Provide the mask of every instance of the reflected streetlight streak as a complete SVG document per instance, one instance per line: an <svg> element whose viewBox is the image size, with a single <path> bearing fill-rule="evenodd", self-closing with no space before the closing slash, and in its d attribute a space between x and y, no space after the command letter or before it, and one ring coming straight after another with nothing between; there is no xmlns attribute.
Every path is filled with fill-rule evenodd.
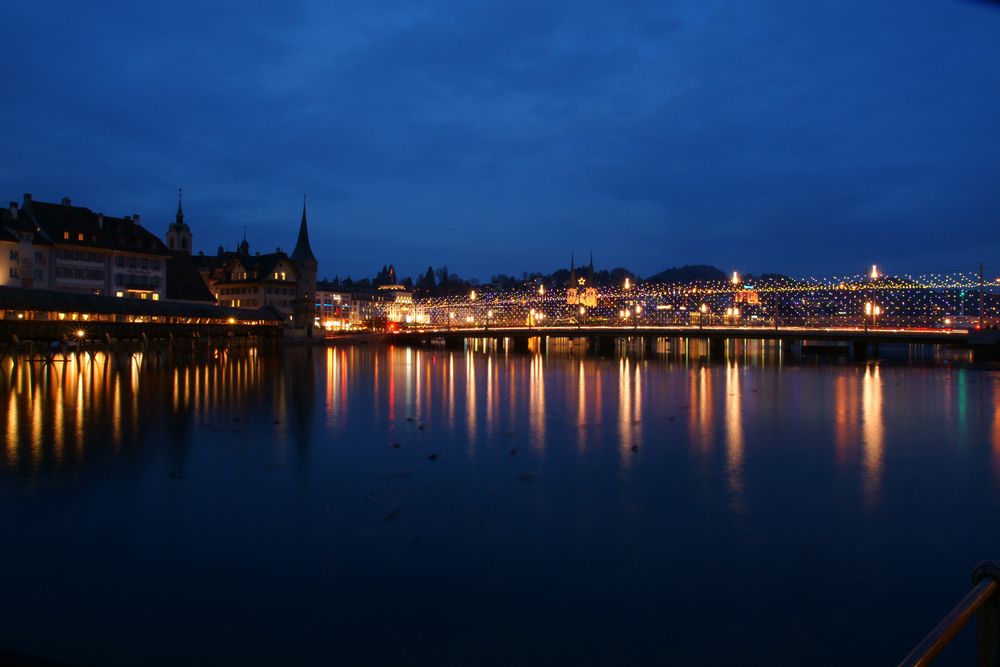
<svg viewBox="0 0 1000 667"><path fill-rule="evenodd" d="M465 351L466 373L465 383L466 385L466 397L465 395L466 410L467 432L469 436L469 445L467 451L468 456L472 456L475 450L475 438L477 429L476 382L476 361L472 350Z"/></svg>
<svg viewBox="0 0 1000 667"><path fill-rule="evenodd" d="M587 439L586 428L586 418L587 414L586 405L586 376L583 359L578 362L577 383L577 417L578 451L583 452L586 450Z"/></svg>
<svg viewBox="0 0 1000 667"><path fill-rule="evenodd" d="M634 444L632 426L632 388L629 377L630 373L629 359L624 357L619 360L619 376L618 399L619 413L618 417L619 427L619 451L623 467L628 468L631 462L631 449Z"/></svg>
<svg viewBox="0 0 1000 667"><path fill-rule="evenodd" d="M740 378L740 369L736 363L728 363L726 370L726 401L725 424L726 441L727 475L732 501L732 510L740 515L746 512L744 481L743 481L744 447L743 430L741 409Z"/></svg>
<svg viewBox="0 0 1000 667"><path fill-rule="evenodd" d="M535 448L542 452L545 447L546 419L544 364L544 359L539 353L531 356L529 364L529 426Z"/></svg>
<svg viewBox="0 0 1000 667"><path fill-rule="evenodd" d="M862 463L863 467L863 492L866 503L873 506L878 504L883 460L884 434L883 411L883 388L878 364L871 364L867 368L863 377L862 391L863 449Z"/></svg>

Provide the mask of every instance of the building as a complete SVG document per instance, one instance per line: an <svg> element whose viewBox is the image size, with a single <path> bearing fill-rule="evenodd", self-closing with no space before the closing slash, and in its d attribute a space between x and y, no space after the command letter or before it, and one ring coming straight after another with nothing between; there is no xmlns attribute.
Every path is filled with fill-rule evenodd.
<svg viewBox="0 0 1000 667"><path fill-rule="evenodd" d="M165 246L157 237L141 226L139 216L108 217L84 207L74 206L68 197L59 204L35 201L30 194L25 194L20 208L12 203L3 217L7 270L3 272L4 284L83 294L106 295L158 300L166 297L166 263L170 256ZM17 240L18 248L11 247L11 234Z"/></svg>
<svg viewBox="0 0 1000 667"><path fill-rule="evenodd" d="M245 237L232 252L220 247L215 255L198 254L190 258L202 277L203 281L220 306L243 308L269 308L282 315L286 322L293 322L297 327L311 329L315 324L316 279L318 264L309 241L306 208L304 203L296 245L290 256L278 248L272 253L251 253L249 243ZM191 248L191 230L183 221L183 212L179 204L177 217L167 230L168 244L171 240L182 254L185 243Z"/></svg>
<svg viewBox="0 0 1000 667"><path fill-rule="evenodd" d="M306 210L306 203L304 198L301 221L296 243L290 258L293 263L297 276L295 298L293 305L293 316L297 325L309 328L314 325L314 305L317 281L318 262L311 248L308 233Z"/></svg>
<svg viewBox="0 0 1000 667"><path fill-rule="evenodd" d="M578 276L575 269L574 258L571 252L571 265L569 281L567 287L567 295L566 304L571 305L577 305L581 308L596 308L598 301L598 293L594 278L593 257L591 253L589 271L583 272Z"/></svg>
<svg viewBox="0 0 1000 667"><path fill-rule="evenodd" d="M169 225L166 237L166 244L170 251L191 254L193 236L189 227L184 221L184 215L182 205L182 190L178 189L178 207L174 222Z"/></svg>
<svg viewBox="0 0 1000 667"><path fill-rule="evenodd" d="M50 289L50 272L49 267L52 245L26 216L21 216L17 202L11 202L8 209L0 210L0 285L6 286L39 289Z"/></svg>
<svg viewBox="0 0 1000 667"><path fill-rule="evenodd" d="M317 324L327 330L344 330L358 325L359 321L354 311L350 291L342 290L338 283L327 280L317 281L315 296L315 316Z"/></svg>

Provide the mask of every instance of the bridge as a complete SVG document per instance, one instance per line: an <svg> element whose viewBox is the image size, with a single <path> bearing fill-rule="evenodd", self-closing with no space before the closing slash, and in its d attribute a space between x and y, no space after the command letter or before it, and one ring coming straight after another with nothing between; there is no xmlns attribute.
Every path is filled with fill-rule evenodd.
<svg viewBox="0 0 1000 667"><path fill-rule="evenodd" d="M706 340L710 349L718 349L728 340L768 340L813 351L848 352L860 357L875 352L880 344L968 346L997 349L996 325L1000 323L1000 279L985 281L982 272L886 276L873 267L871 273L840 277L795 279L782 276L743 278L678 284L644 283L626 279L622 285L589 287L584 298L578 289L541 282L504 290L488 285L463 293L415 300L412 320L401 325L405 332L396 334L401 341L423 343L436 339L452 346L467 339L495 339L519 349L527 346L526 340L536 339L535 345L545 348L550 340L585 340L589 350L604 353L624 341L652 350L659 340Z"/></svg>
<svg viewBox="0 0 1000 667"><path fill-rule="evenodd" d="M584 343L588 351L597 354L611 354L622 345L636 347L648 352L655 350L658 342L669 344L685 340L704 340L710 352L720 352L730 340L756 340L779 341L782 349L847 354L860 358L878 354L880 344L967 346L970 342L970 333L963 329L832 327L780 326L668 326L648 325L626 326L555 326L454 327L450 328L430 327L396 332L388 338L392 342L414 345L442 344L448 347L465 347L468 342L482 341L513 350L527 350L532 347L543 352L555 341L573 341L569 344Z"/></svg>

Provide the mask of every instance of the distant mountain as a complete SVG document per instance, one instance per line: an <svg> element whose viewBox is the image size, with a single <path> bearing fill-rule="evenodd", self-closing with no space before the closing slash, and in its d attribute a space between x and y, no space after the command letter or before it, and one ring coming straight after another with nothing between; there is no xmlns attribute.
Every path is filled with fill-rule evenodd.
<svg viewBox="0 0 1000 667"><path fill-rule="evenodd" d="M644 279L645 282L674 283L701 282L727 280L727 274L715 267L707 265L687 265L680 267L672 267Z"/></svg>

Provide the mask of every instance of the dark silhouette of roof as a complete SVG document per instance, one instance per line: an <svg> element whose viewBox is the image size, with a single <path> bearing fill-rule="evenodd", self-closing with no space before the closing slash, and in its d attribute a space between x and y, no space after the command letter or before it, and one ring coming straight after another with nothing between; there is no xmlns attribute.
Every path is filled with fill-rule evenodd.
<svg viewBox="0 0 1000 667"><path fill-rule="evenodd" d="M299 262L306 261L310 261L317 262L316 258L311 248L309 240L307 224L306 207L304 201L300 227L296 244L291 255L291 259Z"/></svg>
<svg viewBox="0 0 1000 667"><path fill-rule="evenodd" d="M166 264L166 299L172 300L206 302L212 304L216 304L216 299L202 277L190 254L181 250L171 251L171 257Z"/></svg>
<svg viewBox="0 0 1000 667"><path fill-rule="evenodd" d="M55 204L27 199L19 217L26 215L30 221L38 227L46 238L54 243L92 247L157 255L168 256L169 252L161 240L130 217L119 218L97 214L87 208L66 204Z"/></svg>
<svg viewBox="0 0 1000 667"><path fill-rule="evenodd" d="M0 209L0 240L15 242L20 242L19 234L28 233L32 234L32 243L35 245L51 245L51 242L45 237L34 223L25 215L18 211L16 216L12 213L10 209Z"/></svg>

